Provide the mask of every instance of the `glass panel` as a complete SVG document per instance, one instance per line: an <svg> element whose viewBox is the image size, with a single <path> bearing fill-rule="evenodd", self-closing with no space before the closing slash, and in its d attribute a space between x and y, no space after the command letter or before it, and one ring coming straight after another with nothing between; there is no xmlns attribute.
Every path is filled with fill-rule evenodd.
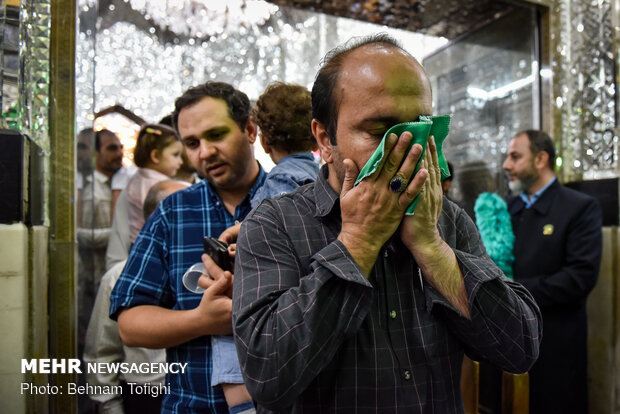
<svg viewBox="0 0 620 414"><path fill-rule="evenodd" d="M48 126L49 76L49 50L50 42L51 10L50 1L32 0L22 1L22 15L23 19L21 41L22 53L20 57L23 61L23 71L20 82L24 82L20 85L21 100L24 113L22 117L24 128L27 128L30 137L44 149L49 152Z"/></svg>
<svg viewBox="0 0 620 414"><path fill-rule="evenodd" d="M535 40L536 22L535 14L529 9L520 9L450 44L424 60L424 65L432 80L435 112L439 114L448 113L453 115L450 134L444 146L446 158L454 164L454 181L449 194L473 217L473 205L478 194L484 191L504 193L506 189L504 175L501 167L509 140L520 130L539 127L538 63Z"/></svg>
<svg viewBox="0 0 620 414"><path fill-rule="evenodd" d="M554 2L553 11L552 30L554 34L552 38L554 95L555 105L554 121L556 140L561 138L562 176L565 181L578 181L584 179L594 179L618 176L618 141L616 111L616 94L617 68L614 59L614 24L612 24L612 2L608 0L592 1L567 0ZM615 36L617 40L618 32L615 28Z"/></svg>

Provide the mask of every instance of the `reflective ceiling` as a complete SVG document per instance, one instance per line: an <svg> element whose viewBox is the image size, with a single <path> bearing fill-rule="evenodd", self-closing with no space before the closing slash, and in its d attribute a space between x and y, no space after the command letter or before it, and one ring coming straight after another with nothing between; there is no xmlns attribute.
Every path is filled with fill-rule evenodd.
<svg viewBox="0 0 620 414"><path fill-rule="evenodd" d="M515 3L495 0L372 0L364 1L342 0L274 0L269 2L279 5L314 11L331 15L352 18L391 27L452 39L464 33L481 26L508 13L516 8Z"/></svg>

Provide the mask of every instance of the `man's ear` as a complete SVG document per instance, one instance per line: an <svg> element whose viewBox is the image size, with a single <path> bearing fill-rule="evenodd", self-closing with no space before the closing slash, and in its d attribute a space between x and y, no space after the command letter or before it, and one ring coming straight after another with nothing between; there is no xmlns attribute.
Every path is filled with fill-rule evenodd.
<svg viewBox="0 0 620 414"><path fill-rule="evenodd" d="M149 155L150 161L154 164L159 164L160 160L160 154L158 150L157 149L153 149L150 153L150 157Z"/></svg>
<svg viewBox="0 0 620 414"><path fill-rule="evenodd" d="M549 156L549 154L545 151L539 151L535 158L535 166L537 170L548 168Z"/></svg>
<svg viewBox="0 0 620 414"><path fill-rule="evenodd" d="M253 144L255 143L258 132L258 128L256 123L253 117L251 115L246 122L245 131L246 134L250 143Z"/></svg>
<svg viewBox="0 0 620 414"><path fill-rule="evenodd" d="M311 126L313 134L316 140L322 156L323 160L328 164L333 162L332 151L332 146L329 135L324 125L320 122L313 118Z"/></svg>

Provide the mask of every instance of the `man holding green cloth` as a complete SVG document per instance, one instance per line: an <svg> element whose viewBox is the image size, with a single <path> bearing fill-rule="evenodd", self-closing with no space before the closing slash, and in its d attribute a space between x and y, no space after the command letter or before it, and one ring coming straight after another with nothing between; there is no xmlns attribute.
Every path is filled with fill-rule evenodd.
<svg viewBox="0 0 620 414"><path fill-rule="evenodd" d="M386 34L356 39L329 53L316 78L312 91L313 117L312 128L325 162L316 182L283 196L263 201L242 224L237 246L233 303L233 330L246 385L261 412L310 412L463 413L460 389L460 371L464 351L472 358L487 360L510 372L526 372L537 357L541 336L540 313L530 294L519 285L507 279L486 254L475 226L462 209L442 197L440 143L447 132L449 117L432 117L430 83L421 65ZM208 271L217 278L218 268Z"/></svg>

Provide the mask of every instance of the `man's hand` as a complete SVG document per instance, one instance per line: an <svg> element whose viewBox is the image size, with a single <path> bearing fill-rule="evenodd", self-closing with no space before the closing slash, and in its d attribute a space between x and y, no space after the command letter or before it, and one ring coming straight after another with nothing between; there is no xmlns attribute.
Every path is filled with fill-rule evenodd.
<svg viewBox="0 0 620 414"><path fill-rule="evenodd" d="M221 234L218 238L219 240L224 242L228 244L228 252L231 259L233 271L234 273L234 261L236 254L236 241L241 227L241 223L238 223L228 228L223 232Z"/></svg>
<svg viewBox="0 0 620 414"><path fill-rule="evenodd" d="M210 256L203 254L202 259L207 271L214 279L204 275L198 280L198 284L205 289L200 303L196 308L189 310L176 310L150 305L143 305L121 309L118 318L119 332L123 341L126 345L134 347L138 346L150 348L168 348L182 344L203 335L229 335L232 331L232 292L233 276L231 272L224 271L214 263Z"/></svg>
<svg viewBox="0 0 620 414"><path fill-rule="evenodd" d="M404 218L401 229L401 238L403 242L414 255L417 250L436 247L441 240L437 227L438 220L442 210L443 194L441 183L441 175L439 166L437 149L434 138L430 136L426 151L420 167L428 172L428 178L424 183L419 201L416 207L415 214Z"/></svg>
<svg viewBox="0 0 620 414"><path fill-rule="evenodd" d="M421 164L421 168L427 170L429 177L424 184L421 196L414 215L405 217L402 223L400 234L403 242L413 255L425 279L439 292L466 318L470 317L467 294L462 276L455 253L440 236L437 225L442 209L443 195L437 149L434 139L432 136L428 143L427 150Z"/></svg>
<svg viewBox="0 0 620 414"><path fill-rule="evenodd" d="M208 274L200 277L197 284L205 289L203 296L199 305L196 309L204 319L205 326L209 326L208 334L230 334L232 331L231 319L232 315L232 292L234 276L231 272L222 270L212 259L209 255L203 254L201 258L204 265L207 270Z"/></svg>
<svg viewBox="0 0 620 414"><path fill-rule="evenodd" d="M397 229L401 222L405 211L421 190L429 173L424 169L420 170L401 194L390 189L390 182L396 174L409 182L423 149L417 143L406 153L412 138L411 132L405 132L399 137L392 133L386 140L385 147L386 157L375 173L361 182L358 186L354 186L359 170L352 160L344 159L345 176L340 197L340 203L342 219L342 227L338 239L343 243L366 276L369 276L381 248Z"/></svg>
<svg viewBox="0 0 620 414"><path fill-rule="evenodd" d="M240 229L242 223L238 223L228 228L222 232L218 238L219 240L229 244L237 243L236 242Z"/></svg>

